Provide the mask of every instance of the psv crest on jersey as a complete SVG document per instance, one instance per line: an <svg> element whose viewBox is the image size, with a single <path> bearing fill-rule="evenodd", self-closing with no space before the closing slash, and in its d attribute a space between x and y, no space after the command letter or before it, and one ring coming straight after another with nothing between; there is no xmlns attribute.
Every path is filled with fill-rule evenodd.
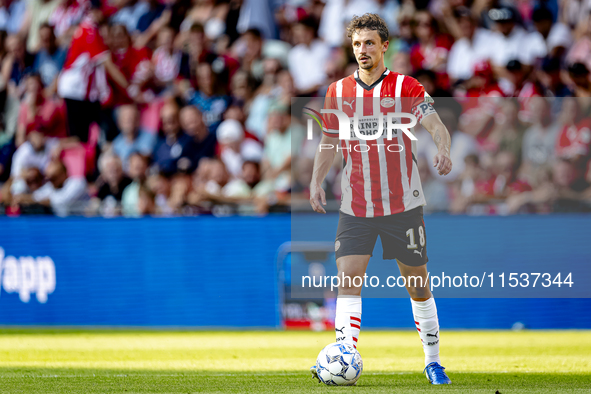
<svg viewBox="0 0 591 394"><path fill-rule="evenodd" d="M381 106L386 108L390 108L394 106L395 104L395 99L391 97L386 97L381 100Z"/></svg>

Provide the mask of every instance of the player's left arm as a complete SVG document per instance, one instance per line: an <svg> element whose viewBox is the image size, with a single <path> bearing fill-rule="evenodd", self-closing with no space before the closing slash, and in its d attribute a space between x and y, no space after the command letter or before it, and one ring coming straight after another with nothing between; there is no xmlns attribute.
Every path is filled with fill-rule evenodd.
<svg viewBox="0 0 591 394"><path fill-rule="evenodd" d="M450 134L437 113L433 110L431 114L425 114L421 122L422 126L432 135L433 140L438 148L438 152L433 159L433 166L437 168L439 175L446 175L452 170L452 162L450 157L451 139Z"/></svg>

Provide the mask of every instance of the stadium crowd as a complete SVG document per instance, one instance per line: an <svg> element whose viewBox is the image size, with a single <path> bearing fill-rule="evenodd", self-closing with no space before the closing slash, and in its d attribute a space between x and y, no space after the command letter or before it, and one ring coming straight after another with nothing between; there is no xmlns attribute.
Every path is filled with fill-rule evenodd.
<svg viewBox="0 0 591 394"><path fill-rule="evenodd" d="M392 36L385 63L389 69L416 77L435 100L435 107L452 134L453 173L442 179L429 164L435 147L426 131L418 129L418 160L429 211L480 214L587 211L591 208L591 99L591 2L575 0L403 0L215 0L4 0L0 7L0 214L14 215L43 213L114 216L223 214L288 211L293 201L306 201L315 148L314 141L304 141L304 122L291 109L291 97L322 97L330 83L352 73L357 68L344 28L353 15L374 12L384 17ZM338 200L340 161L336 160L326 185L330 196Z"/></svg>

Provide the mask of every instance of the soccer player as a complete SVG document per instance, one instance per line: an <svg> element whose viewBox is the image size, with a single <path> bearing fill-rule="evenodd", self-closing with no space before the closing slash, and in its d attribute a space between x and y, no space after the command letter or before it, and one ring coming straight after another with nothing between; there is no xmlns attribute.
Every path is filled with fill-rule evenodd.
<svg viewBox="0 0 591 394"><path fill-rule="evenodd" d="M427 242L422 206L426 204L421 187L417 165L410 137L398 129L389 140L385 131L377 141L355 138L339 140L339 123L336 115L332 114L324 117L326 125L315 159L310 190L310 202L314 211L325 214L326 197L321 185L331 166L338 148L343 154L342 196L335 247L338 276L348 278L363 277L379 234L381 239L384 259L396 259L401 275L405 277L415 322L425 353L425 373L431 384L451 384L439 359L439 326L435 302L427 284ZM388 48L388 30L383 19L374 13L352 18L347 30L359 68L355 73L330 85L325 100L325 108L342 110L351 119L355 113L361 118L359 129L361 134L377 134L377 129L366 128L373 122L363 122L363 118L370 118L378 113L397 112L412 113L433 138L439 150L432 160L440 175L448 174L452 167L450 156L450 135L432 105L433 100L425 91L424 87L413 78L388 70L384 64L384 55ZM337 340L357 345L361 326L361 287L356 287L352 281L343 280L338 291L335 324ZM410 281L408 277L421 277L424 283ZM316 370L313 366L310 371L317 378Z"/></svg>

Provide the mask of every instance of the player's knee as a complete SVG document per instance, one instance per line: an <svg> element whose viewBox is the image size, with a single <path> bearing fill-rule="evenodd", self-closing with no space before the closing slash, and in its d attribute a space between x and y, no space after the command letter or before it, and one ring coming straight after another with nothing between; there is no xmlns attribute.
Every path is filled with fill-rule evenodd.
<svg viewBox="0 0 591 394"><path fill-rule="evenodd" d="M431 293L429 288L428 287L418 286L407 286L407 290L408 292L410 297L414 299L427 299L431 297Z"/></svg>
<svg viewBox="0 0 591 394"><path fill-rule="evenodd" d="M348 294L354 294L356 295L360 294L364 279L363 276L364 272L358 272L355 270L339 270L338 274L339 282L339 295L342 291Z"/></svg>

